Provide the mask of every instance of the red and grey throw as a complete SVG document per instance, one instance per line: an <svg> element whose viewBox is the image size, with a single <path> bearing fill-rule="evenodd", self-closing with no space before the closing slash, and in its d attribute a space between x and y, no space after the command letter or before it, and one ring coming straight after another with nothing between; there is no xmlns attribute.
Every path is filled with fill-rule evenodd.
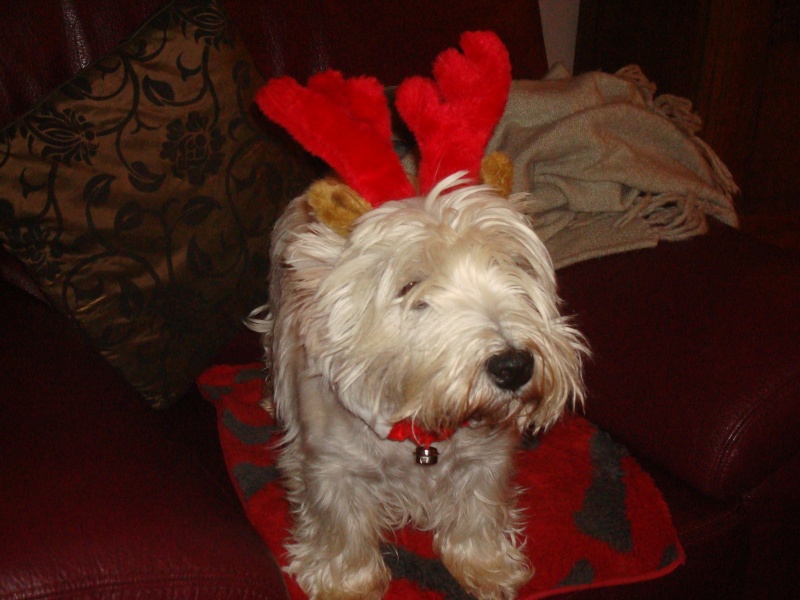
<svg viewBox="0 0 800 600"><path fill-rule="evenodd" d="M632 583L667 575L686 560L665 502L653 482L624 448L582 417L568 417L547 433L524 441L517 454L516 481L525 491L519 501L527 517L525 549L537 571L531 581L521 590L520 599L543 598L580 589ZM272 417L259 405L263 395L263 364L211 367L197 381L202 394L216 406L222 448L230 476L251 522L282 565L286 564L284 545L291 517L275 463L275 445L281 434ZM444 600L468 598L434 554L430 534L409 528L395 533L384 545L384 557L394 576L386 598L390 600ZM305 598L297 584L287 575L287 585L294 600Z"/></svg>

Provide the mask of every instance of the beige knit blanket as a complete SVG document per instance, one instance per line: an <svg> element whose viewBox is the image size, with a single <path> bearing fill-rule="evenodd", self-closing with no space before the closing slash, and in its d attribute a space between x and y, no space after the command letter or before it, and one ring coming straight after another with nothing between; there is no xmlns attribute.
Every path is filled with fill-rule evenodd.
<svg viewBox="0 0 800 600"><path fill-rule="evenodd" d="M514 81L505 113L487 149L505 151L515 163L515 192L529 192L523 204L558 268L584 260L623 251L654 246L661 240L681 240L707 231L707 215L735 227L739 224L731 198L739 191L725 165L697 135L701 125L688 100L668 95L655 96L655 88L634 65L612 75L598 72L572 77L566 69L556 65L543 80Z"/></svg>

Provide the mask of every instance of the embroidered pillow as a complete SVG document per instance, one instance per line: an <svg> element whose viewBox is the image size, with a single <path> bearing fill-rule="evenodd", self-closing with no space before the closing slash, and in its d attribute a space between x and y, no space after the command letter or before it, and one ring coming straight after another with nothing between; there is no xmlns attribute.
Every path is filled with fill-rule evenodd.
<svg viewBox="0 0 800 600"><path fill-rule="evenodd" d="M75 322L107 359L156 407L165 407L175 400L210 362L211 357L233 335L250 309L265 302L270 229L284 204L308 185L314 175L305 156L279 133L265 137L251 121L252 95L262 82L231 23L216 0L170 4L147 23L135 36L68 82L20 120L0 132L0 239L7 250L21 259L51 303Z"/></svg>

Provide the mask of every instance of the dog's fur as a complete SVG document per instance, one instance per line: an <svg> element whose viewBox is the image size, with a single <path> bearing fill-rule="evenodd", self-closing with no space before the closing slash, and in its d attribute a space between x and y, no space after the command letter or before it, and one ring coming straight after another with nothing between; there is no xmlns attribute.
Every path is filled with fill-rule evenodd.
<svg viewBox="0 0 800 600"><path fill-rule="evenodd" d="M289 570L311 598L380 598L391 578L378 546L390 531L408 524L433 531L436 548L448 570L477 598L512 598L533 572L522 551L521 522L511 481L513 457L521 432L543 429L556 421L568 405L582 399L581 359L586 351L582 337L560 313L553 269L548 253L512 200L500 197L489 186L471 186L451 175L425 197L389 202L361 216L346 239L316 220L304 196L295 199L276 225L273 239L270 303L251 318L251 327L262 332L274 389L274 410L285 431L279 462L294 515ZM456 430L450 439L435 444L441 455L434 467L414 464L415 443L383 440L392 424L408 418L429 431ZM486 367L490 358L511 349L526 350L534 359L531 379L514 390L499 386Z"/></svg>

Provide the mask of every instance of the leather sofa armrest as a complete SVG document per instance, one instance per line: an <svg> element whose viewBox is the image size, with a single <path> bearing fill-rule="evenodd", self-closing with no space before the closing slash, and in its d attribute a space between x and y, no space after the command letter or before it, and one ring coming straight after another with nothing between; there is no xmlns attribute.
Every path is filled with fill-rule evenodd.
<svg viewBox="0 0 800 600"><path fill-rule="evenodd" d="M0 281L0 365L0 437L3 447L0 475L3 491L0 495L0 597L73 597L232 598L287 598L283 578L272 555L248 523L227 479L219 449L200 458L199 453L217 443L212 409L200 428L173 412L187 410L186 400L160 414L147 407L131 387L91 348L87 346L66 319L23 291Z"/></svg>
<svg viewBox="0 0 800 600"><path fill-rule="evenodd" d="M748 491L800 450L800 256L762 244L733 229L716 225L710 234L679 243L662 243L656 248L607 257L575 265L559 272L562 294L592 346L594 355L587 367L588 396L586 415L638 454L652 460L708 496L722 499Z"/></svg>

